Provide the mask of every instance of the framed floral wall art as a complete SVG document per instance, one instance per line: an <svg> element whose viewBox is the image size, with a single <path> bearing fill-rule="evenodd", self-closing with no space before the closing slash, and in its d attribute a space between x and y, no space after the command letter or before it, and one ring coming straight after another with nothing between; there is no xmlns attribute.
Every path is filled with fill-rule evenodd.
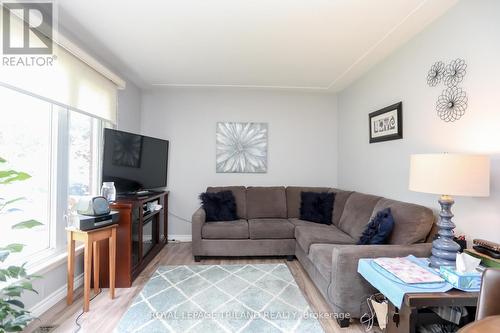
<svg viewBox="0 0 500 333"><path fill-rule="evenodd" d="M268 127L267 123L239 122L218 122L216 128L216 173L267 173L268 140Z"/></svg>

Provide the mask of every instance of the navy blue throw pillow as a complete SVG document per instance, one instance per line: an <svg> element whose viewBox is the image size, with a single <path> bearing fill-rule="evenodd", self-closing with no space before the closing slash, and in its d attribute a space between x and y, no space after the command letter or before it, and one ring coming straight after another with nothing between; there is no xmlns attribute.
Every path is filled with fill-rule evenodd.
<svg viewBox="0 0 500 333"><path fill-rule="evenodd" d="M206 213L206 222L225 221L232 221L238 219L237 212L237 208L235 198L231 191L219 191L221 192L208 193L210 192L201 193L199 197L202 203L202 206Z"/></svg>
<svg viewBox="0 0 500 333"><path fill-rule="evenodd" d="M395 222L391 212L391 208L386 208L379 211L370 221L357 244L360 245L375 245L386 244L389 237L394 227Z"/></svg>
<svg viewBox="0 0 500 333"><path fill-rule="evenodd" d="M300 219L312 222L329 225L332 224L332 216L334 205L335 193L321 192L323 193L313 192L301 192Z"/></svg>

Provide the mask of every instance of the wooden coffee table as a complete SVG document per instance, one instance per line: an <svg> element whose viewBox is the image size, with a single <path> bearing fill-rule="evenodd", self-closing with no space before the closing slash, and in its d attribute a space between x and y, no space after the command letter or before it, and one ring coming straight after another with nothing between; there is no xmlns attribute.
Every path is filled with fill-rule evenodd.
<svg viewBox="0 0 500 333"><path fill-rule="evenodd" d="M429 293L409 293L405 294L402 307L399 309L389 302L388 317L387 326L385 332L390 333L415 333L417 325L421 325L444 322L438 315L431 311L424 311L429 307L452 306L463 306L476 307L479 294L478 292L464 292L455 289L447 292Z"/></svg>

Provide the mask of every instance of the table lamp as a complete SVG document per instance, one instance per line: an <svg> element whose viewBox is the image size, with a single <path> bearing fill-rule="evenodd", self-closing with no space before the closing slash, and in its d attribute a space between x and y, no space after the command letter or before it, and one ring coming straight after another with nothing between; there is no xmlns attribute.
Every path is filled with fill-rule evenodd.
<svg viewBox="0 0 500 333"><path fill-rule="evenodd" d="M451 207L454 203L453 196L489 196L490 161L488 156L484 155L454 154L442 153L440 154L416 154L411 156L410 164L409 189L413 191L437 194L441 195L439 201L441 208L437 225L439 229L438 233L439 237L433 241L430 263L431 267L450 266L455 266L456 255L461 247L453 241L455 225L452 221Z"/></svg>

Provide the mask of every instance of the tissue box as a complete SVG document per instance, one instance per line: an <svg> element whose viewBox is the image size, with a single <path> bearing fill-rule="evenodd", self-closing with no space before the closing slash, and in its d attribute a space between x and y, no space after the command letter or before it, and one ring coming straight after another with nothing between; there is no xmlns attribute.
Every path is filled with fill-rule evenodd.
<svg viewBox="0 0 500 333"><path fill-rule="evenodd" d="M458 273L454 267L450 266L440 266L440 275L455 288L465 291L476 292L480 290L482 273L476 271L469 273Z"/></svg>

